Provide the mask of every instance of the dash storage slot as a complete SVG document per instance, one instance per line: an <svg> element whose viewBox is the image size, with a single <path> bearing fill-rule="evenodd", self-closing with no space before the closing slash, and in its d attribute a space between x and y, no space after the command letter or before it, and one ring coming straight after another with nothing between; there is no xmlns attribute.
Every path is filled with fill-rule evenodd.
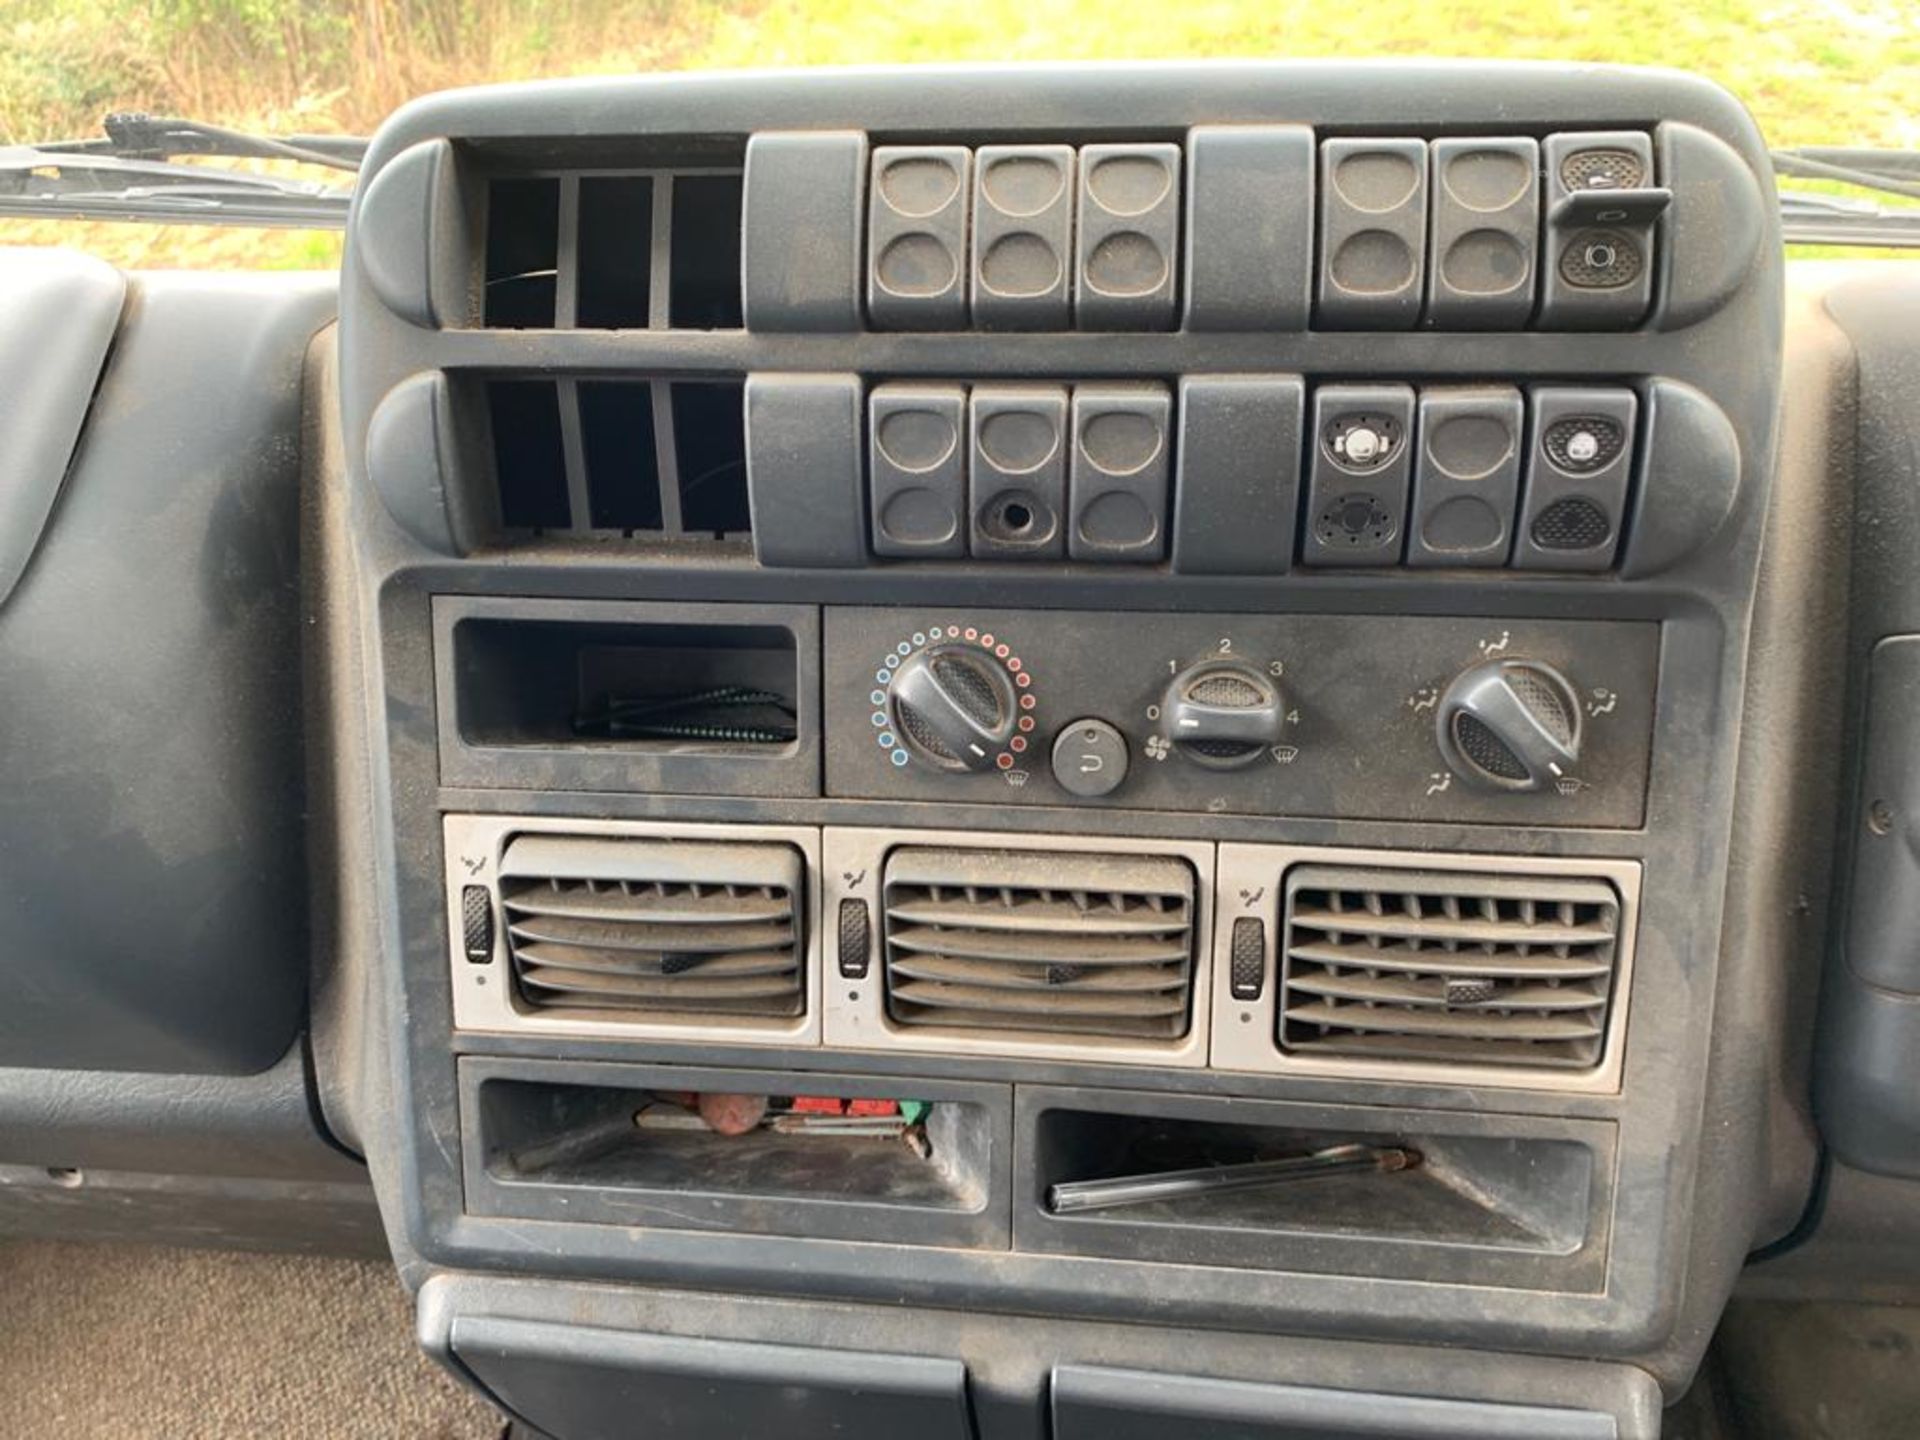
<svg viewBox="0 0 1920 1440"><path fill-rule="evenodd" d="M1407 1114L1350 1107L1152 1097L1021 1088L1019 1109L1026 1167L1016 1222L1018 1248L1179 1263L1512 1285L1548 1282L1558 1289L1597 1289L1604 1273L1607 1177L1611 1174L1612 1126L1601 1123L1514 1116ZM1269 1183L1194 1191L1081 1211L1052 1203L1055 1185L1264 1165L1280 1171ZM1275 1160L1382 1156L1380 1163L1270 1167Z"/></svg>
<svg viewBox="0 0 1920 1440"><path fill-rule="evenodd" d="M807 607L696 606L438 597L434 603L442 774L446 783L563 790L600 789L787 796L817 794L817 616Z"/></svg>
<svg viewBox="0 0 1920 1440"><path fill-rule="evenodd" d="M1006 1167L1010 1130L1009 1087L989 1084L559 1062L467 1058L460 1061L467 1204L473 1214L592 1223L1000 1248L1007 1244ZM722 1133L703 1121L690 1096L710 1096L714 1122L744 1127L742 1133ZM753 1125L759 1100L770 1100L776 1113Z"/></svg>

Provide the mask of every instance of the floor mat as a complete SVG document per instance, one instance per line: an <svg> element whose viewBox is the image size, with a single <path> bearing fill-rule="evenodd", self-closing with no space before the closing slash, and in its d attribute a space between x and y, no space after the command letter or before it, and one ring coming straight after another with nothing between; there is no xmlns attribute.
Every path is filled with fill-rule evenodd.
<svg viewBox="0 0 1920 1440"><path fill-rule="evenodd" d="M342 1260L121 1246L31 1242L0 1245L0 1430L11 1440L479 1440L499 1440L504 1420L418 1353L413 1341L411 1305L389 1265Z"/></svg>

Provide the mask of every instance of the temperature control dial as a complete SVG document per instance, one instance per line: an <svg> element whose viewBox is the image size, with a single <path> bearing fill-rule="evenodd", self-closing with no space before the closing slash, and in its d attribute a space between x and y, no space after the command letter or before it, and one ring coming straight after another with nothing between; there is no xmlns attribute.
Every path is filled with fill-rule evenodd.
<svg viewBox="0 0 1920 1440"><path fill-rule="evenodd" d="M1580 700L1568 679L1551 665L1523 659L1503 659L1478 663L1457 676L1441 698L1436 717L1437 739L1446 763L1464 780L1487 789L1524 792L1551 790L1569 781L1580 754L1582 727Z"/></svg>
<svg viewBox="0 0 1920 1440"><path fill-rule="evenodd" d="M1021 765L1036 723L1032 678L1007 644L979 629L941 625L916 634L887 655L877 675L873 718L880 743L894 765L922 764L948 772L1007 772L1010 779L1026 777Z"/></svg>
<svg viewBox="0 0 1920 1440"><path fill-rule="evenodd" d="M1169 684L1160 707L1166 735L1180 754L1206 768L1229 769L1252 763L1282 739L1286 723L1286 709L1282 695L1273 681L1254 666L1233 660L1207 660L1178 673Z"/></svg>

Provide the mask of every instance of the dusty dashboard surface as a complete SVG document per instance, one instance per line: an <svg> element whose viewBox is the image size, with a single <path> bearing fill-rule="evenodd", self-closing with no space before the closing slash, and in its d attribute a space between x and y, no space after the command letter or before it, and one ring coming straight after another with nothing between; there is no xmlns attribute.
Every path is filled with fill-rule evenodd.
<svg viewBox="0 0 1920 1440"><path fill-rule="evenodd" d="M594 1433L630 1394L696 1424L719 1376L736 1426L778 1415L795 1394L874 1433L1122 1435L1258 1412L1279 1436L1349 1415L1356 1434L1650 1435L1731 1241L1694 1227L1735 1182L1699 1166L1748 622L1780 400L1781 260L1764 149L1729 96L1676 75L1552 67L1244 65L667 79L467 92L410 106L375 140L350 235L339 336L340 516L352 561L332 576L368 656L375 1030L395 1122L365 1136L428 1342L555 1436ZM1401 1159L1285 1184L1075 1209L1079 1185L1351 1150ZM733 1136L694 1120L700 1097L771 1097L775 1117Z"/></svg>

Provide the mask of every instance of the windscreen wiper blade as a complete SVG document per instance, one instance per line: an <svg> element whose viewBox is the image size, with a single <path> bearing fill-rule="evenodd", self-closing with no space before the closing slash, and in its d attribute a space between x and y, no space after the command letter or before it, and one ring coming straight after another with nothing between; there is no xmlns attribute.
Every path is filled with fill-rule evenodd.
<svg viewBox="0 0 1920 1440"><path fill-rule="evenodd" d="M351 187L151 159L127 158L102 149L35 146L0 146L0 215L48 218L134 220L344 229L353 192Z"/></svg>
<svg viewBox="0 0 1920 1440"><path fill-rule="evenodd" d="M1780 209L1784 238L1790 243L1902 247L1920 247L1920 206L1881 203L1868 198L1787 189L1780 192ZM1770 152L1776 176L1840 183L1878 194L1920 201L1920 151L1847 147L1797 147Z"/></svg>
<svg viewBox="0 0 1920 1440"><path fill-rule="evenodd" d="M1788 243L1892 247L1920 247L1920 208L1886 206L1874 201L1841 196L1784 190L1779 196L1783 236Z"/></svg>
<svg viewBox="0 0 1920 1440"><path fill-rule="evenodd" d="M1885 193L1920 199L1920 151L1831 147L1796 147L1770 151L1776 175L1834 180Z"/></svg>

